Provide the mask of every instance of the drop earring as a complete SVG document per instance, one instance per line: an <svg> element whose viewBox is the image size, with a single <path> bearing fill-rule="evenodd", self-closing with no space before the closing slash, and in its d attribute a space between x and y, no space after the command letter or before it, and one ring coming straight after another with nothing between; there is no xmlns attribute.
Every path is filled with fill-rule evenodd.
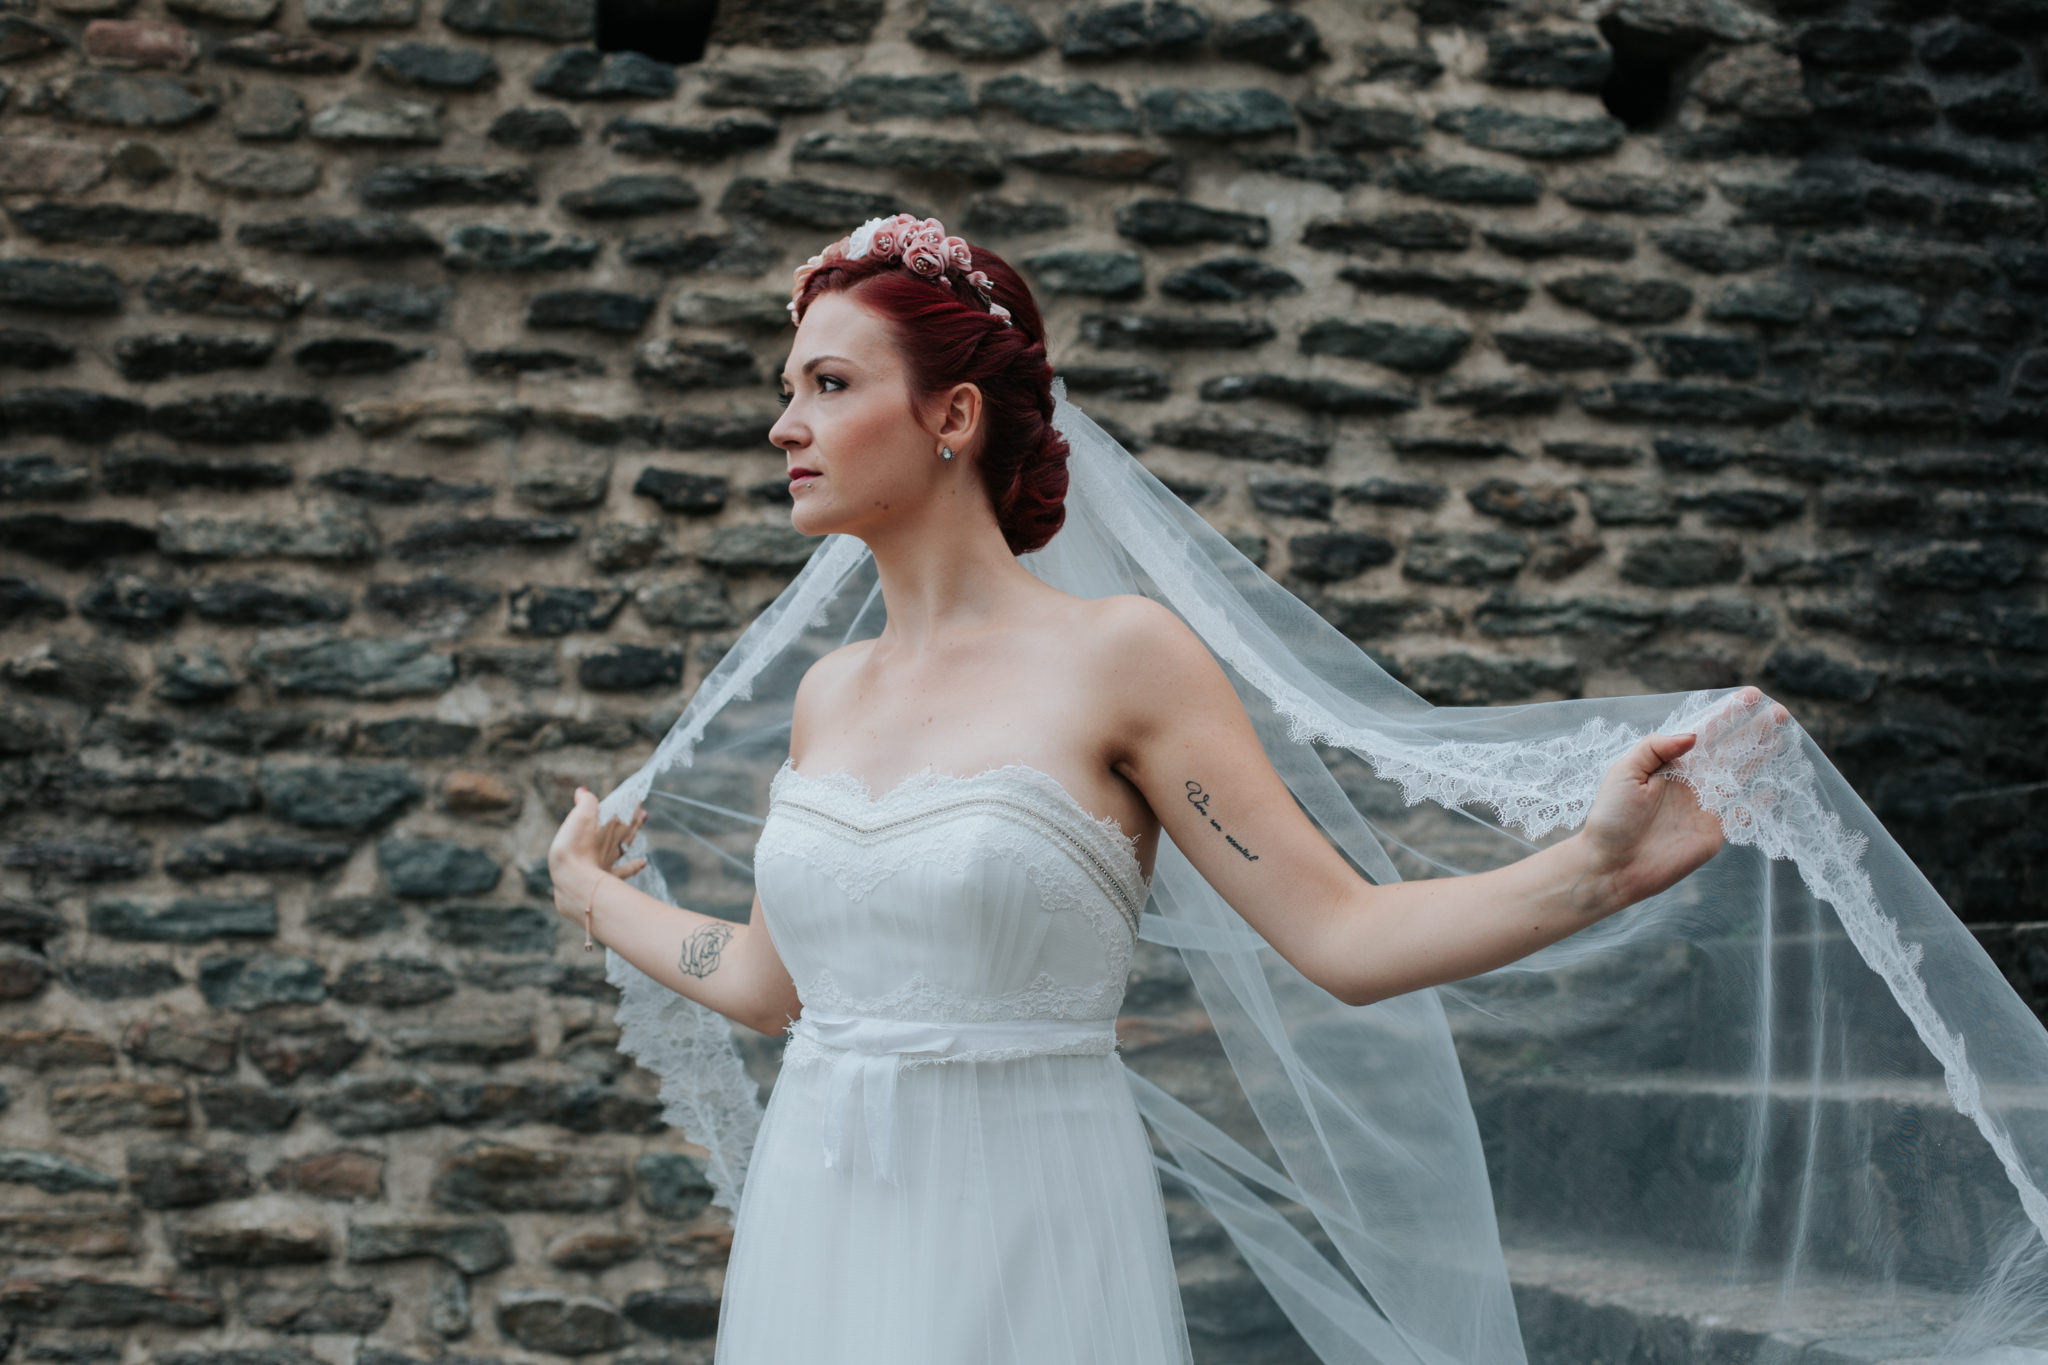
<svg viewBox="0 0 2048 1365"><path fill-rule="evenodd" d="M949 446L942 446L940 453L942 460L950 461L954 459L956 452Z"/></svg>

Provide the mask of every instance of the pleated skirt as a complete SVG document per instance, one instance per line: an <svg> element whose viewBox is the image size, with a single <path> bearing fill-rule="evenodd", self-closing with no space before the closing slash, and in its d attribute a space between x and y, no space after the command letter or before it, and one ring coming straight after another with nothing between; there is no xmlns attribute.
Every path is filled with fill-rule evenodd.
<svg viewBox="0 0 2048 1365"><path fill-rule="evenodd" d="M1160 1184L1120 1058L1112 1054L947 1062L903 1069L892 1106L896 1181L876 1178L865 1126L849 1125L835 1167L824 1162L828 1068L784 1068L767 1105L738 1209L721 1310L715 1365L1191 1365L1191 1355L1165 1222Z"/></svg>

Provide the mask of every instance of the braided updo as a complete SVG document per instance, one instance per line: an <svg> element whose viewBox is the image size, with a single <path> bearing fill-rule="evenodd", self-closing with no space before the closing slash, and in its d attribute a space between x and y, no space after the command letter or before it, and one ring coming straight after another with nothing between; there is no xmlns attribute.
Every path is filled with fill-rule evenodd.
<svg viewBox="0 0 2048 1365"><path fill-rule="evenodd" d="M799 322L817 296L834 292L851 292L885 319L896 336L915 400L923 404L957 383L975 384L984 404L978 469L1011 553L1020 555L1043 547L1062 526L1068 481L1066 440L1053 427L1052 369L1047 357L1042 318L1024 281L995 253L973 245L973 266L988 277L991 298L1009 311L1007 323L956 270L938 280L914 274L897 261L876 255L827 261L811 272L796 292L791 312Z"/></svg>

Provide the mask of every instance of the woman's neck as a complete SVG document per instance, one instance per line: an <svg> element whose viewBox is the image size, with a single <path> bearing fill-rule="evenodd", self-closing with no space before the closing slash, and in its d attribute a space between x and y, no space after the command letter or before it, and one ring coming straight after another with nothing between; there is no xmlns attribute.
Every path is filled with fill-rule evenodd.
<svg viewBox="0 0 2048 1365"><path fill-rule="evenodd" d="M940 498L927 516L899 520L883 533L865 537L875 559L887 620L876 646L888 653L915 656L993 625L1021 610L1045 586L1017 561L985 506L962 490L962 496ZM977 505L985 512L981 518L971 515Z"/></svg>

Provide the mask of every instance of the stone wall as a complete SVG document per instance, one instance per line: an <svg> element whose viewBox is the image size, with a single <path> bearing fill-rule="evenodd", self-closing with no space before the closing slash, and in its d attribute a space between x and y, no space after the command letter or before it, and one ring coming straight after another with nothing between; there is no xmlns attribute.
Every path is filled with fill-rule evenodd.
<svg viewBox="0 0 2048 1365"><path fill-rule="evenodd" d="M2033 1000L2048 1002L2047 425L2043 2L1633 0L1586 9L1517 0L1083 5L975 0L728 0L698 62L588 47L632 14L573 0L0 0L0 999L0 1307L25 1359L81 1361L234 1342L283 1365L441 1355L706 1357L725 1233L690 1157L612 1046L609 988L547 907L543 850L575 784L604 787L636 766L707 668L812 548L787 528L781 457L767 446L789 268L872 213L928 212L1019 264L1038 289L1069 390L1217 526L1423 694L1463 704L1759 682L1787 701ZM1189 1297L1204 1352L1249 1362L1271 1304L1207 1251Z"/></svg>

